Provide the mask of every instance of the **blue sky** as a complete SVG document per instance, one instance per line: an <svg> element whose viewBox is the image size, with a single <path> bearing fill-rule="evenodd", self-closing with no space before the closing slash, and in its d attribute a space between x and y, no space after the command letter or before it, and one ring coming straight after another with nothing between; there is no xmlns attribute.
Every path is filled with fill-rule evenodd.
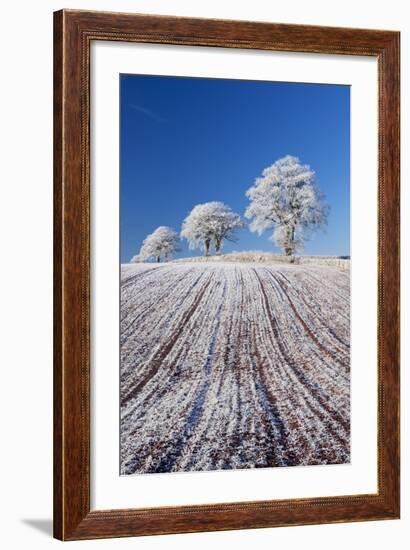
<svg viewBox="0 0 410 550"><path fill-rule="evenodd" d="M316 172L316 181L331 207L326 233L319 232L307 243L304 254L348 255L350 251L350 92L349 86L135 75L120 75L120 149L121 261L126 262L138 252L145 236L163 224L179 231L184 218L196 204L211 201L223 201L242 216L248 203L245 193L264 168L287 154L296 156ZM266 231L261 237L244 228L238 235L238 243L225 243L223 252L238 250L258 250L278 252ZM186 241L182 241L178 257L198 255L203 252L189 250Z"/></svg>

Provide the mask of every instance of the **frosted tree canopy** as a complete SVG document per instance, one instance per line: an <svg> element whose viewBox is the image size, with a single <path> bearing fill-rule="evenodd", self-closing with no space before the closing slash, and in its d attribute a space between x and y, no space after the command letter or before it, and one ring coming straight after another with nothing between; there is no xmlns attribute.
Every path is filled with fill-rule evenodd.
<svg viewBox="0 0 410 550"><path fill-rule="evenodd" d="M179 250L179 236L175 231L168 227L164 226L159 226L154 232L147 236L143 242L139 255L133 258L133 261L144 261L153 258L160 262L162 258L166 260Z"/></svg>
<svg viewBox="0 0 410 550"><path fill-rule="evenodd" d="M283 249L286 255L292 255L303 248L304 241L309 237L312 231L324 226L327 222L329 207L324 201L324 196L315 185L315 174L308 165L302 165L297 157L288 155L278 160L270 166L264 169L261 176L256 179L254 185L247 190L246 195L249 199L250 203L245 212L245 216L251 220L250 230L260 235L266 230L272 229L271 240L279 247Z"/></svg>
<svg viewBox="0 0 410 550"><path fill-rule="evenodd" d="M224 240L235 241L236 237L236 231L244 225L239 215L232 211L233 210L222 202L212 201L207 203L196 205L185 219L182 226L181 237L187 239L191 249L200 248L204 249L205 255L209 255L210 246L213 241L216 254L219 254Z"/></svg>

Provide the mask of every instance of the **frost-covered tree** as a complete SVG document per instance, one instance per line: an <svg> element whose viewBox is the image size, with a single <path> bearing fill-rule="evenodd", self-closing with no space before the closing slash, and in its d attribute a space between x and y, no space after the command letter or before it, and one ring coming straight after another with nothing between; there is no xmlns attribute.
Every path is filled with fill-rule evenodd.
<svg viewBox="0 0 410 550"><path fill-rule="evenodd" d="M130 263L139 263L144 261L141 256L142 255L139 254L135 255L131 258Z"/></svg>
<svg viewBox="0 0 410 550"><path fill-rule="evenodd" d="M164 226L160 226L152 233L146 237L140 250L139 257L144 261L153 258L159 263L163 257L166 262L175 252L179 251L179 236L175 231L168 227Z"/></svg>
<svg viewBox="0 0 410 550"><path fill-rule="evenodd" d="M302 165L297 157L288 155L263 170L261 177L257 178L254 185L247 190L246 194L250 201L245 213L246 217L251 220L250 229L260 235L266 230L273 229L271 240L289 256L302 249L306 239L310 237L311 233L326 224L329 207L324 201L324 196L315 185L315 174L308 165Z"/></svg>
<svg viewBox="0 0 410 550"><path fill-rule="evenodd" d="M188 241L190 250L191 249L203 248L205 257L209 255L210 247L212 236L208 221L209 221L209 209L208 207L209 203L201 204L196 205L182 223L181 237L186 239Z"/></svg>
<svg viewBox="0 0 410 550"><path fill-rule="evenodd" d="M239 215L232 211L232 209L221 202L211 203L213 211L211 215L211 224L216 254L220 254L221 249L224 239L232 242L236 242L236 238L237 230L245 226Z"/></svg>
<svg viewBox="0 0 410 550"><path fill-rule="evenodd" d="M205 256L209 256L211 242L214 243L216 254L220 254L221 248L224 240L236 241L236 231L244 225L239 215L233 212L231 208L221 202L214 201L202 204L196 205L190 213L184 220L180 237L188 239L190 249L203 248Z"/></svg>

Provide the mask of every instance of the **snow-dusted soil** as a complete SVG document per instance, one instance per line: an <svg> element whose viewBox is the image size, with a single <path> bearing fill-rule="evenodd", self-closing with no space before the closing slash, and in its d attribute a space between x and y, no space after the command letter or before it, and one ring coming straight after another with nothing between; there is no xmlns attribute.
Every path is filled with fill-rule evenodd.
<svg viewBox="0 0 410 550"><path fill-rule="evenodd" d="M129 264L122 266L121 299L121 474L346 463L350 458L350 272L328 267L310 266L215 263L172 263L166 264Z"/></svg>

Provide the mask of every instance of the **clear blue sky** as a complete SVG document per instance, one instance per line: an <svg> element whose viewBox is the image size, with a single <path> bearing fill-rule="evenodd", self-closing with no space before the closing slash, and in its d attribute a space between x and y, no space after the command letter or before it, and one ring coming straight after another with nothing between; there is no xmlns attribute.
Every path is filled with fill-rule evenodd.
<svg viewBox="0 0 410 550"><path fill-rule="evenodd" d="M317 184L324 193L331 208L326 233L317 233L305 248L305 254L350 255L350 90L348 86L133 75L120 75L121 116L120 127L121 231L121 261L126 262L138 252L145 236L163 224L179 231L184 218L196 204L211 201L223 201L242 216L248 203L245 193L264 168L287 154L297 156L316 172ZM244 228L239 234L238 243L225 243L223 251L250 250L278 251L269 239L270 233L265 232L261 237ZM178 257L197 255L202 251L189 251L186 241L182 241Z"/></svg>

